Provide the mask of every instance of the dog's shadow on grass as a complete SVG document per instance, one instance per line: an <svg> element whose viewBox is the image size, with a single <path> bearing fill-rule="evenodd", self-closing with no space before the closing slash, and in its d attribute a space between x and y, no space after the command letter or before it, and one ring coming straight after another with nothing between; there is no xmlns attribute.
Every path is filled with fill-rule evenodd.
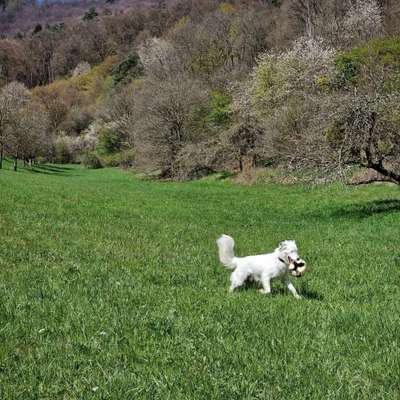
<svg viewBox="0 0 400 400"><path fill-rule="evenodd" d="M323 300L323 296L317 292L314 291L307 288L301 288L301 286L298 290L299 295L304 299L309 300L317 301L321 301ZM275 297L276 296L292 296L292 295L287 288L283 287L277 287L272 289L271 295Z"/></svg>
<svg viewBox="0 0 400 400"><path fill-rule="evenodd" d="M323 296L319 293L315 291L309 289L305 287L301 287L298 291L301 297L308 300L319 301L323 301ZM257 291L263 288L262 287L259 282L251 281L247 281L243 286L239 288L239 291L250 291ZM288 296L286 295L293 296L286 287L276 286L277 287L272 287L271 294L267 295L272 297L281 296Z"/></svg>
<svg viewBox="0 0 400 400"><path fill-rule="evenodd" d="M308 289L302 289L300 292L301 297L302 297L308 300L321 301L323 300L323 296L319 293Z"/></svg>

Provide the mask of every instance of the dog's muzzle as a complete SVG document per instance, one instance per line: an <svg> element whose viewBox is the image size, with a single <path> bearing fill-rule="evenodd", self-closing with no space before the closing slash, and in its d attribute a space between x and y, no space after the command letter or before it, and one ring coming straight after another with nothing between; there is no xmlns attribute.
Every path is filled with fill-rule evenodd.
<svg viewBox="0 0 400 400"><path fill-rule="evenodd" d="M292 276L298 277L302 277L304 275L306 268L306 264L304 260L296 261L292 260L288 266L289 272L290 272Z"/></svg>

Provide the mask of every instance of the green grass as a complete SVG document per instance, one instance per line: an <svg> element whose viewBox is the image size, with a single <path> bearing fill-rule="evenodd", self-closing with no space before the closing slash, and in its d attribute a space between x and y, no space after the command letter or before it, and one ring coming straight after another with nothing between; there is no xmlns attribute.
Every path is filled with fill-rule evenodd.
<svg viewBox="0 0 400 400"><path fill-rule="evenodd" d="M313 399L398 399L400 383L399 335L400 331L400 249L399 245L400 195L398 188L383 186L344 188L340 186L318 187L286 187L274 185L243 187L224 181L202 181L187 183L163 183L137 180L133 175L116 169L86 170L73 166L51 166L17 172L0 170L0 399L9 399ZM294 238L310 267L306 276L294 282L304 298L298 302L278 283L274 284L272 296L262 296L253 286L228 295L229 273L217 261L215 240L221 232L232 235L236 239L238 255L271 251L281 239Z"/></svg>

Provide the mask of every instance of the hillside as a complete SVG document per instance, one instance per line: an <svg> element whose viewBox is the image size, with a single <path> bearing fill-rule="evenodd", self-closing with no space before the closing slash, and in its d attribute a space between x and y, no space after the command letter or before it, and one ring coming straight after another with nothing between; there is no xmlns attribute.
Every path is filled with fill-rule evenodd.
<svg viewBox="0 0 400 400"><path fill-rule="evenodd" d="M400 183L400 105L398 63L400 48L396 27L398 5L390 1L367 0L325 1L263 1L177 0L172 2L158 2L156 7L135 9L100 14L94 7L81 17L59 24L36 27L30 34L0 40L0 106L3 117L0 121L0 153L16 159L62 162L80 162L91 167L118 165L135 168L158 178L181 180L193 179L215 172L243 173L248 182L258 180L254 170L272 166L295 180L325 182L339 179L345 182L355 169L372 170L377 178ZM35 119L26 117L33 113Z"/></svg>
<svg viewBox="0 0 400 400"><path fill-rule="evenodd" d="M0 36L5 35L12 36L17 34L30 32L39 24L43 26L62 22L67 23L72 20L83 16L88 9L94 6L99 14L118 13L123 12L127 9L145 9L157 4L157 0L113 0L109 1L105 0L71 0L69 1L50 1L39 4L29 3L23 5L19 2L15 4L11 1L2 12L0 8Z"/></svg>

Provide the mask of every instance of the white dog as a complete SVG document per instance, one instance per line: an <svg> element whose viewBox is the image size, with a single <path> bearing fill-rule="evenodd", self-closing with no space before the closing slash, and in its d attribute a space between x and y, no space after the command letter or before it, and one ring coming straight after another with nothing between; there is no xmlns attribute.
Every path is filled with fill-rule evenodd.
<svg viewBox="0 0 400 400"><path fill-rule="evenodd" d="M270 280L276 278L280 278L284 283L296 299L300 298L295 288L289 279L289 273L294 276L299 277L303 276L306 268L305 262L299 257L297 247L295 241L291 240L287 240L280 243L278 248L272 253L266 254L243 257L235 257L234 252L234 242L233 238L227 235L222 235L217 241L220 261L226 267L234 270L231 276L231 281L230 292L243 285L246 280L251 279L257 281L261 281L263 288L260 292L266 294L271 292Z"/></svg>

